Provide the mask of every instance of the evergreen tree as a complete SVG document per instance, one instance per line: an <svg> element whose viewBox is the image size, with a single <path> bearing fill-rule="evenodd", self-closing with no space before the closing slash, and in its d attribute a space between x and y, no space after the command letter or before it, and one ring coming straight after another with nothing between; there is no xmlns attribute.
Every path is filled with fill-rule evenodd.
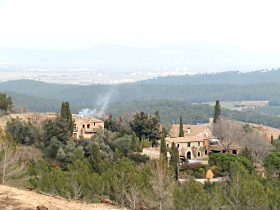
<svg viewBox="0 0 280 210"><path fill-rule="evenodd" d="M176 175L176 178L178 178L177 169L179 161L179 153L178 149L173 141L172 144L170 151L171 158L170 161L170 165L174 171Z"/></svg>
<svg viewBox="0 0 280 210"><path fill-rule="evenodd" d="M264 161L264 165L266 170L269 174L278 176L280 179L280 152L273 152L271 153L266 157Z"/></svg>
<svg viewBox="0 0 280 210"><path fill-rule="evenodd" d="M221 113L221 106L219 100L216 100L216 103L214 107L214 117L213 122L216 123L220 117Z"/></svg>
<svg viewBox="0 0 280 210"><path fill-rule="evenodd" d="M105 119L104 124L105 129L113 132L119 132L120 130L120 125L121 127L120 123L119 123L115 120L113 118L112 114L109 114L109 115L108 119Z"/></svg>
<svg viewBox="0 0 280 210"><path fill-rule="evenodd" d="M11 112L13 104L12 98L8 96L4 93L0 93L0 111L4 111L5 114L9 114Z"/></svg>
<svg viewBox="0 0 280 210"><path fill-rule="evenodd" d="M197 209L195 210L202 209L209 209L208 207L208 203L209 203L207 198L208 196L201 183L196 182L196 181L192 179L189 181L185 181L181 188L176 188L173 195L174 199L174 209L178 210L193 209Z"/></svg>
<svg viewBox="0 0 280 210"><path fill-rule="evenodd" d="M71 133L73 132L73 123L72 114L70 108L69 102L65 101L67 102L62 102L60 114L60 116L66 123L68 128Z"/></svg>
<svg viewBox="0 0 280 210"><path fill-rule="evenodd" d="M147 113L141 112L135 114L132 121L130 123L130 128L134 131L136 135L140 140L141 141L145 139L149 139L152 143L153 146L155 146L160 138L160 124L157 118L153 116L148 115Z"/></svg>
<svg viewBox="0 0 280 210"><path fill-rule="evenodd" d="M161 139L160 150L160 159L166 161L168 160L167 155L167 149L166 142L164 138Z"/></svg>
<svg viewBox="0 0 280 210"><path fill-rule="evenodd" d="M184 132L183 125L182 114L180 117L180 122L179 133L179 137L184 137Z"/></svg>
<svg viewBox="0 0 280 210"><path fill-rule="evenodd" d="M89 158L89 161L92 168L95 172L100 173L101 173L101 155L99 150L99 146L96 144L92 144L91 149L91 154Z"/></svg>
<svg viewBox="0 0 280 210"><path fill-rule="evenodd" d="M71 138L71 134L73 133L70 133L68 125L67 126L66 121L61 118L57 118L53 119L50 119L46 120L43 124L43 133L42 138L45 145L47 147L50 141L53 137L56 137L58 141L64 144L68 143L66 142Z"/></svg>
<svg viewBox="0 0 280 210"><path fill-rule="evenodd" d="M40 135L38 129L33 125L31 123L27 123L18 119L12 119L12 120L7 122L6 127L6 132L12 135L14 139L17 143L29 145L39 141L40 137Z"/></svg>
<svg viewBox="0 0 280 210"><path fill-rule="evenodd" d="M65 102L66 112L66 120L68 124L70 132L72 133L73 131L73 123L72 114L70 108L69 102Z"/></svg>
<svg viewBox="0 0 280 210"><path fill-rule="evenodd" d="M64 102L62 102L60 113L60 117L64 119L68 119L67 118L66 103Z"/></svg>
<svg viewBox="0 0 280 210"><path fill-rule="evenodd" d="M248 159L253 162L252 152L246 145L245 148L241 151L239 155L242 156L246 157Z"/></svg>
<svg viewBox="0 0 280 210"><path fill-rule="evenodd" d="M158 120L160 123L160 116L159 111L156 111L155 114L155 116Z"/></svg>
<svg viewBox="0 0 280 210"><path fill-rule="evenodd" d="M136 137L135 133L133 133L132 138L132 145L131 148L132 146L131 150L134 152L137 152L139 147L139 142L137 136Z"/></svg>

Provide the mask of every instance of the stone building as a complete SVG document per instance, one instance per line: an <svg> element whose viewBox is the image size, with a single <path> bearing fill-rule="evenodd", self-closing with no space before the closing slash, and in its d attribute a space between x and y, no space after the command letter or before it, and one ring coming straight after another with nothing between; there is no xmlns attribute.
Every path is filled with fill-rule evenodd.
<svg viewBox="0 0 280 210"><path fill-rule="evenodd" d="M167 147L171 148L173 141L178 149L181 159L190 159L188 160L195 159L202 159L208 156L209 150L209 145L208 138L202 135L198 135L196 136L192 136L178 137L174 138L168 137L165 139Z"/></svg>
<svg viewBox="0 0 280 210"><path fill-rule="evenodd" d="M89 138L93 136L99 130L104 130L104 121L93 117L82 117L77 115L73 115L74 122L73 131L73 139L75 140L81 137L85 138Z"/></svg>

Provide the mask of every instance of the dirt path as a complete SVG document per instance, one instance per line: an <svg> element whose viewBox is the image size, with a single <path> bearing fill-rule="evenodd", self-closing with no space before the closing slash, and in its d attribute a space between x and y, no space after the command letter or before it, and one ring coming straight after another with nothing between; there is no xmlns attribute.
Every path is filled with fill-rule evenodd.
<svg viewBox="0 0 280 210"><path fill-rule="evenodd" d="M91 204L74 201L69 201L65 199L58 197L54 197L37 193L38 192L23 190L3 185L0 185L0 210L36 210L38 206L42 206L46 207L46 209L51 210L121 210L121 208L113 206L102 204Z"/></svg>

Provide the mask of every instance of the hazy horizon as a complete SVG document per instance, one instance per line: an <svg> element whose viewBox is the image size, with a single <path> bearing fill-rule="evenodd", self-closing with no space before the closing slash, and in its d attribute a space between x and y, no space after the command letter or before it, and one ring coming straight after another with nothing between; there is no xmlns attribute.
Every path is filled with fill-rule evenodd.
<svg viewBox="0 0 280 210"><path fill-rule="evenodd" d="M280 15L278 11L279 2L274 0L264 1L226 1L219 0L207 1L203 0L197 1L185 1L181 0L173 1L168 0L140 1L121 0L117 1L111 0L98 1L92 0L62 0L58 1L50 0L0 0L0 24L1 28L0 47L12 47L55 50L71 50L84 49L100 45L117 45L135 47L156 47L168 44L178 44L195 41L202 42L208 42L235 46L260 52L279 53L280 45L279 39L280 31L277 27Z"/></svg>
<svg viewBox="0 0 280 210"><path fill-rule="evenodd" d="M239 71L243 72L280 67L280 31L277 27L280 16L278 12L279 5L278 1L224 1L220 0L206 1L156 0L152 1L110 0L99 1L87 0L62 0L58 1L50 0L0 0L0 65L1 81L15 79L30 79L71 83L114 83L131 82L160 76L231 71Z"/></svg>

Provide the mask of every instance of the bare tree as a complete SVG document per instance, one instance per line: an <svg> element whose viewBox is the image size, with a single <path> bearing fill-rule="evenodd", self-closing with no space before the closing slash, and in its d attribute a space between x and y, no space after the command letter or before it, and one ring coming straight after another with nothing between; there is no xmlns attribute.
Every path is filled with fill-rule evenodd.
<svg viewBox="0 0 280 210"><path fill-rule="evenodd" d="M76 200L81 198L82 194L83 194L83 190L81 185L76 181L78 180L73 179L75 180L72 180L70 181L70 185L72 193L72 198ZM71 197L70 195L69 197Z"/></svg>
<svg viewBox="0 0 280 210"><path fill-rule="evenodd" d="M172 193L174 189L175 185L175 181L170 172L168 168L167 164L162 161L158 161L153 171L152 172L152 176L150 182L152 190L152 195L147 200L151 208L155 208L160 210L171 209L172 207Z"/></svg>
<svg viewBox="0 0 280 210"><path fill-rule="evenodd" d="M266 140L264 136L255 129L244 129L244 125L242 123L234 121L227 119L220 119L217 123L213 124L213 135L219 139L219 143L222 149L226 150L230 149L235 146L243 148L247 147L251 152L252 157L255 163L259 163L262 164L264 159L267 155L271 149L271 144Z"/></svg>
<svg viewBox="0 0 280 210"><path fill-rule="evenodd" d="M241 140L244 136L243 135L242 127L239 123L228 119L222 118L215 123L213 123L213 135L219 139L219 143L222 148L222 149L227 150L231 148L234 146L239 145L239 144Z"/></svg>
<svg viewBox="0 0 280 210"><path fill-rule="evenodd" d="M272 149L272 145L266 140L264 136L257 132L258 131L253 130L253 131L244 134L244 138L241 139L240 144L242 148L248 147L247 148L251 151L251 155L252 157L254 162L258 164L263 164L263 162L265 158L271 150Z"/></svg>
<svg viewBox="0 0 280 210"><path fill-rule="evenodd" d="M129 208L134 209L135 209L140 206L141 206L142 201L141 198L142 200L141 193L141 189L138 188L140 187L136 185L138 184L134 184L130 186L129 190L125 192L126 202L129 207Z"/></svg>
<svg viewBox="0 0 280 210"><path fill-rule="evenodd" d="M3 184L5 183L7 179L12 178L18 176L24 172L24 165L20 162L19 158L19 154L16 145L11 138L6 135L1 131L0 132L0 152L1 156L0 161L0 169L1 183Z"/></svg>

